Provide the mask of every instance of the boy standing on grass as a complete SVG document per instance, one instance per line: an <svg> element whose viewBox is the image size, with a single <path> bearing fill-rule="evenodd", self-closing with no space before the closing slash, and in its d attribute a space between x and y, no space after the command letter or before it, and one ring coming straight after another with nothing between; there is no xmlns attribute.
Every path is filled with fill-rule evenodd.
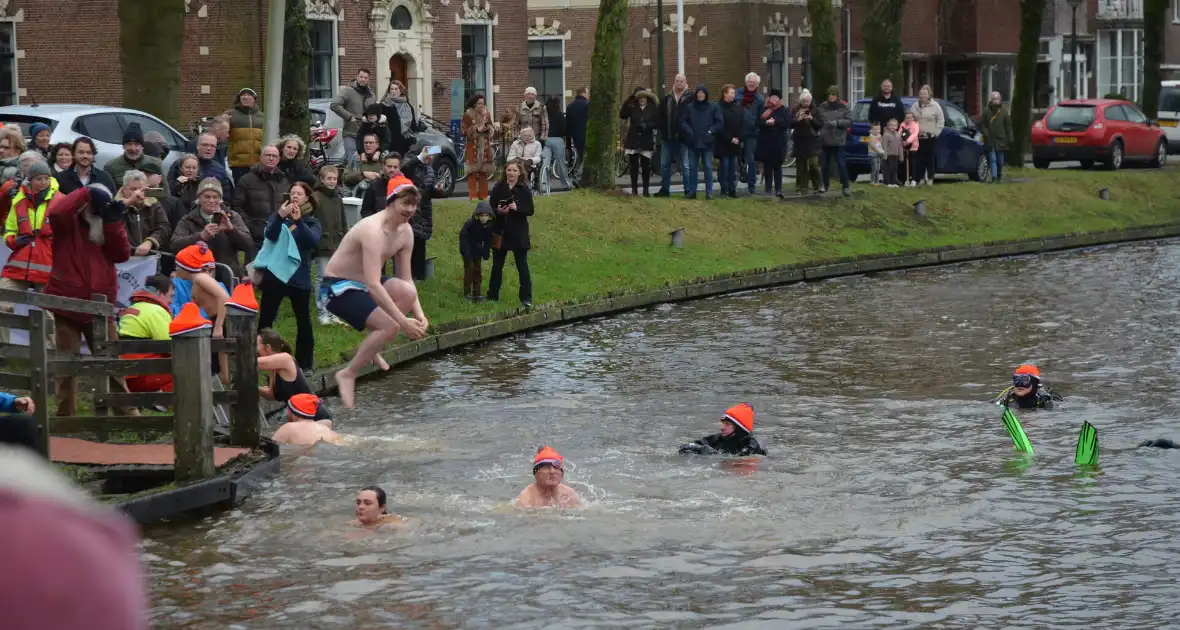
<svg viewBox="0 0 1180 630"><path fill-rule="evenodd" d="M467 220L461 229L459 236L460 253L464 264L464 298L470 301L483 301L482 292L482 261L490 258L491 250L493 212L489 203L480 200L471 218Z"/></svg>
<svg viewBox="0 0 1180 630"><path fill-rule="evenodd" d="M878 122L872 123L868 142L871 161L871 175L870 184L879 186L883 159L886 155L882 144L881 128Z"/></svg>
<svg viewBox="0 0 1180 630"><path fill-rule="evenodd" d="M317 274L321 279L329 260L335 251L347 230L343 207L343 199L337 186L339 181L339 171L334 165L326 165L319 171L319 179L312 194L315 217L319 220L322 230L322 235L315 250L315 263ZM321 325L336 324L343 322L327 311L326 306L317 287L316 305Z"/></svg>
<svg viewBox="0 0 1180 630"><path fill-rule="evenodd" d="M898 187L898 171L903 154L902 141L898 131L898 120L890 119L886 130L882 136L881 141L884 156L883 181L885 186L894 188Z"/></svg>

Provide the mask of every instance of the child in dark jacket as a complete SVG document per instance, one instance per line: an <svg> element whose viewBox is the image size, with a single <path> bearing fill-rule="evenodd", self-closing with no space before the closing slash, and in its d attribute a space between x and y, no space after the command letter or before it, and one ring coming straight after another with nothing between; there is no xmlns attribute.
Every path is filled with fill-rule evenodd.
<svg viewBox="0 0 1180 630"><path fill-rule="evenodd" d="M721 428L720 432L681 446L679 453L714 454L720 453L739 456L762 455L768 454L752 434L755 414L752 406L746 402L729 408L721 420Z"/></svg>
<svg viewBox="0 0 1180 630"><path fill-rule="evenodd" d="M462 226L459 237L460 252L464 262L464 290L466 299L474 301L482 301L482 261L490 258L491 251L493 210L487 201L480 201L471 218Z"/></svg>
<svg viewBox="0 0 1180 630"><path fill-rule="evenodd" d="M366 108L364 118L361 125L356 133L356 147L363 147L363 140L366 135L371 133L377 135L380 150L384 152L390 149L390 132L387 125L386 116L382 114L382 107L380 103L373 103Z"/></svg>

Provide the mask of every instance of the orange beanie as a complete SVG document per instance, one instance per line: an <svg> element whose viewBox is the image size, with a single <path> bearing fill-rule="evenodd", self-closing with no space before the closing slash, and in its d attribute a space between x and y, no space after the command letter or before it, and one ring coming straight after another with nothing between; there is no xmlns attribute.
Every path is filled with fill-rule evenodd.
<svg viewBox="0 0 1180 630"><path fill-rule="evenodd" d="M1039 370L1036 366L1029 364L1024 364L1019 366L1014 373L1014 375L1027 374L1035 377L1040 378L1040 374Z"/></svg>
<svg viewBox="0 0 1180 630"><path fill-rule="evenodd" d="M418 190L411 181L404 174L398 174L389 180L387 187L387 193L386 200L387 204L393 201L396 195L403 190L408 189Z"/></svg>
<svg viewBox="0 0 1180 630"><path fill-rule="evenodd" d="M747 403L741 403L726 410L724 417L737 425L748 433L752 434L754 423L755 413L751 405Z"/></svg>
<svg viewBox="0 0 1180 630"><path fill-rule="evenodd" d="M298 417L306 419L314 419L318 411L320 400L316 395L303 393L305 394L297 394L288 399L287 404L287 408Z"/></svg>
<svg viewBox="0 0 1180 630"><path fill-rule="evenodd" d="M533 467L534 473L538 467L544 465L550 465L559 469L563 469L563 457L555 450L548 446L543 446L538 451L534 459Z"/></svg>
<svg viewBox="0 0 1180 630"><path fill-rule="evenodd" d="M186 247L176 254L176 265L190 272L197 273L202 271L215 265L215 261L214 257L206 243L200 241L195 244Z"/></svg>
<svg viewBox="0 0 1180 630"><path fill-rule="evenodd" d="M169 334L174 337L195 331L212 327L212 323L201 315L199 306L194 302L184 304L179 313L171 322L169 326Z"/></svg>

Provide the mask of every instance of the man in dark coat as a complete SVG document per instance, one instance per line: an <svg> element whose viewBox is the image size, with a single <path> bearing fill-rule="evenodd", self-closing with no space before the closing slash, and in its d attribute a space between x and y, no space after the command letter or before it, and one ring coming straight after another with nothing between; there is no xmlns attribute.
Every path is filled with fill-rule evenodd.
<svg viewBox="0 0 1180 630"><path fill-rule="evenodd" d="M671 174L671 162L675 160L681 172L682 180L687 185L686 165L686 151L681 137L680 122L683 106L691 101L693 97L687 88L687 78L679 73L675 78L672 91L664 97L660 110L660 130L662 139L660 173L661 179L661 188L654 196L665 197L670 196Z"/></svg>
<svg viewBox="0 0 1180 630"><path fill-rule="evenodd" d="M583 87L578 90L576 97L566 108L566 132L568 141L575 151L575 162L572 175L572 180L575 186L580 182L586 143L586 132L588 121L589 95L589 88Z"/></svg>
<svg viewBox="0 0 1180 630"><path fill-rule="evenodd" d="M60 194L69 194L92 183L100 184L109 191L114 191L118 188L110 174L103 169L93 169L94 159L97 154L97 147L90 138L83 136L75 139L73 143L73 151L74 163L72 167L58 176L59 190Z"/></svg>
<svg viewBox="0 0 1180 630"><path fill-rule="evenodd" d="M255 165L238 180L237 189L231 207L241 215L253 238L256 252L261 248L265 227L270 217L283 203L283 196L290 191L291 184L279 168L280 154L279 148L273 145L263 147L260 163Z"/></svg>
<svg viewBox="0 0 1180 630"><path fill-rule="evenodd" d="M820 139L822 146L821 171L825 191L829 188L830 178L830 162L835 160L844 196L850 196L850 180L847 168L845 149L848 131L851 126L850 110L845 102L840 99L839 86L833 85L828 88L828 99L818 106L817 111L822 127L820 133Z"/></svg>
<svg viewBox="0 0 1180 630"><path fill-rule="evenodd" d="M195 148L194 152L198 159L198 178L202 180L211 177L217 179L222 186L223 198L226 203L232 203L233 199L234 183L229 172L224 165L224 157L220 152L217 135L210 131L201 134L194 140ZM170 189L174 190L179 188L181 184L177 181L180 174L180 167L183 160L178 159L170 166L167 177Z"/></svg>
<svg viewBox="0 0 1180 630"><path fill-rule="evenodd" d="M893 84L888 78L881 82L881 92L870 101L869 116L869 123L879 123L882 130L888 129L888 120L895 119L899 124L905 121L905 110L900 96L893 92Z"/></svg>
<svg viewBox="0 0 1180 630"><path fill-rule="evenodd" d="M685 151L690 157L686 164L685 198L696 199L698 166L703 167L705 174L705 192L707 201L712 199L713 185L713 160L714 140L720 133L723 127L723 122L719 106L709 100L709 92L703 84L696 87L694 101L680 107L680 128L684 143Z"/></svg>

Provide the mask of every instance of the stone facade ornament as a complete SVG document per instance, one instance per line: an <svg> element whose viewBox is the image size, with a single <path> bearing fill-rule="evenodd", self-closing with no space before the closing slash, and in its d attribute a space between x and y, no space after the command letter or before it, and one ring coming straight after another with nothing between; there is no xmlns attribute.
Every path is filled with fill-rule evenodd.
<svg viewBox="0 0 1180 630"><path fill-rule="evenodd" d="M492 21L494 16L489 2L485 0L464 0L462 5L461 16L462 20L481 21Z"/></svg>
<svg viewBox="0 0 1180 630"><path fill-rule="evenodd" d="M669 16L665 17L665 23L663 26L663 31L675 33L676 31L676 14L673 13ZM693 27L695 23L695 17L691 16L684 17L684 33L690 33L693 31ZM654 27L658 28L659 25L656 19L652 19L651 23Z"/></svg>
<svg viewBox="0 0 1180 630"><path fill-rule="evenodd" d="M763 26L763 35L780 35L785 36L790 34L790 30L788 26L788 20L779 13L768 17L767 24Z"/></svg>
<svg viewBox="0 0 1180 630"><path fill-rule="evenodd" d="M541 17L537 17L527 30L528 37L551 37L567 39L571 39L571 34L569 30L563 27L562 23L556 19L547 24L547 18Z"/></svg>
<svg viewBox="0 0 1180 630"><path fill-rule="evenodd" d="M812 35L812 28L808 17L804 16L800 25L797 30L798 35L799 37L810 38Z"/></svg>
<svg viewBox="0 0 1180 630"><path fill-rule="evenodd" d="M309 19L336 19L341 16L343 9L343 4L342 0L306 0L306 14Z"/></svg>

